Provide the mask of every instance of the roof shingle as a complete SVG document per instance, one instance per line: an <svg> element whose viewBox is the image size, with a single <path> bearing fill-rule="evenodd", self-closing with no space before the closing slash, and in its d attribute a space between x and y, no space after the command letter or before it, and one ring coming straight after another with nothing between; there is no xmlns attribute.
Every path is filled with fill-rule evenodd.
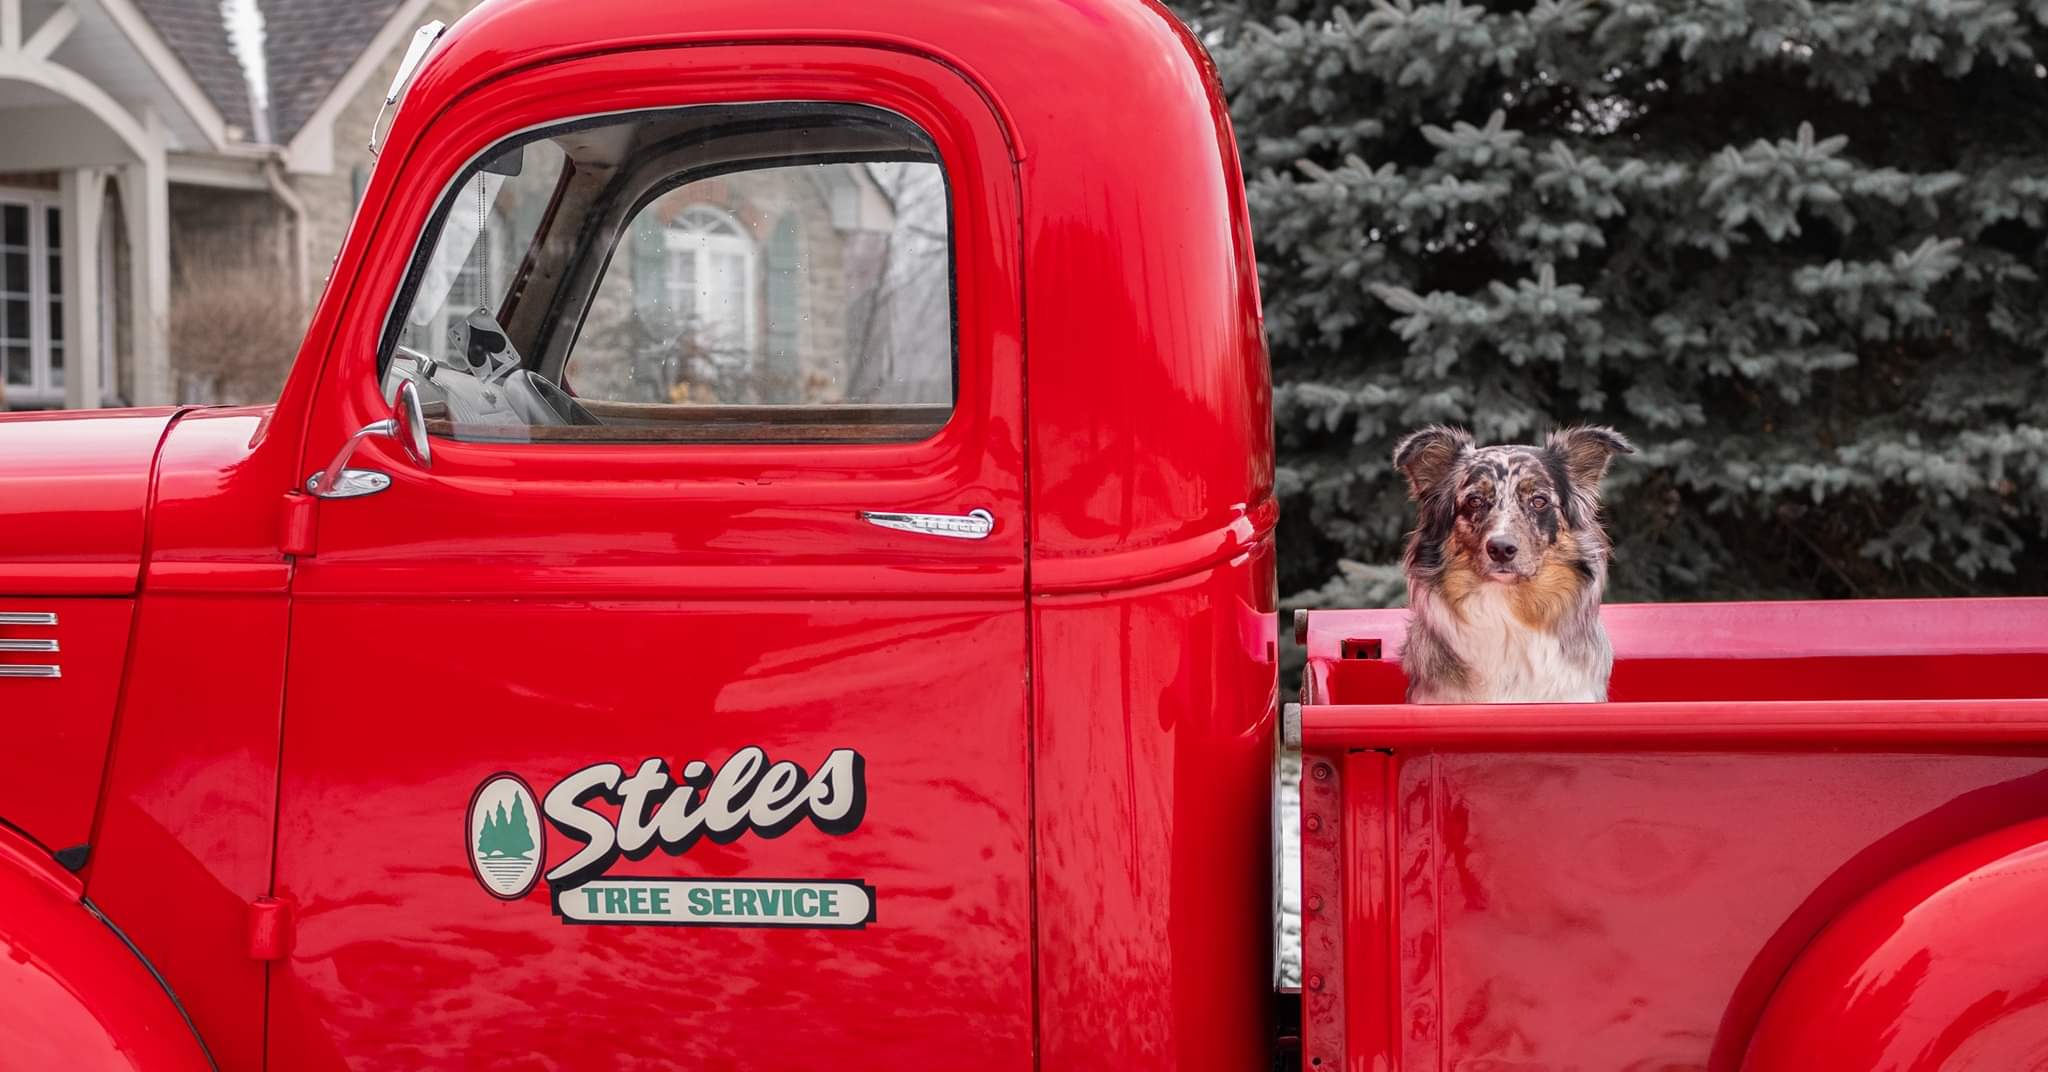
<svg viewBox="0 0 2048 1072"><path fill-rule="evenodd" d="M288 143L386 23L395 15L403 0L263 0L272 138L279 144Z"/></svg>
<svg viewBox="0 0 2048 1072"><path fill-rule="evenodd" d="M136 6L157 30L228 124L239 127L244 138L253 136L249 84L230 42L225 19L219 0L134 0Z"/></svg>

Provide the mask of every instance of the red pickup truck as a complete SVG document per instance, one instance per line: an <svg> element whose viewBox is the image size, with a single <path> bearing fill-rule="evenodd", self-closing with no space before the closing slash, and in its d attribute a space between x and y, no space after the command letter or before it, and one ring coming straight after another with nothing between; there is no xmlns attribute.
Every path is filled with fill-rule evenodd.
<svg viewBox="0 0 2048 1072"><path fill-rule="evenodd" d="M635 2L519 0L420 32L377 129L379 160L288 382L275 405L6 417L0 437L0 1066L40 1069L1186 1069L1465 1069L2015 1069L2048 1059L2048 958L2032 916L2048 885L2048 603L1611 607L1615 703L1573 708L1412 708L1399 703L1398 612L1310 615L1307 702L1283 720L1303 750L1304 985L1298 998L1273 992L1274 769L1280 751L1271 408L1247 215L1228 119L1202 49L1161 6L1140 0Z"/></svg>

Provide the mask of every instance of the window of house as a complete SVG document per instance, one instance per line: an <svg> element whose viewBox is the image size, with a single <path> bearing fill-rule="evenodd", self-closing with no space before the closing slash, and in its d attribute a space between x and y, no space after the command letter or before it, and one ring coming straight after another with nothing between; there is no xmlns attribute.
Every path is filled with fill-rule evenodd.
<svg viewBox="0 0 2048 1072"><path fill-rule="evenodd" d="M27 192L0 192L0 383L4 383L6 408L32 408L62 405L64 389L63 301L61 259L62 230L60 212L48 196Z"/></svg>
<svg viewBox="0 0 2048 1072"><path fill-rule="evenodd" d="M826 103L687 108L580 121L501 145L455 184L395 315L386 350L386 391L405 378L418 384L433 433L476 440L703 442L897 442L927 439L948 421L956 399L949 201L944 174L929 140L906 119L875 109Z"/></svg>
<svg viewBox="0 0 2048 1072"><path fill-rule="evenodd" d="M663 281L668 307L676 314L679 329L693 333L695 344L736 364L741 375L750 374L758 344L755 288L759 278L755 241L730 215L716 208L700 205L687 207L665 231L666 277Z"/></svg>

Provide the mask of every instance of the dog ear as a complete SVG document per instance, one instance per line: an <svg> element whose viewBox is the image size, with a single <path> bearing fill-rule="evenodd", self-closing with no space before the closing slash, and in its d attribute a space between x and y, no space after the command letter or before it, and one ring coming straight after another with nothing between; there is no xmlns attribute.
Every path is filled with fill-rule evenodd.
<svg viewBox="0 0 2048 1072"><path fill-rule="evenodd" d="M1393 465L1407 477L1410 497L1420 502L1428 491L1446 477L1457 460L1473 449L1473 439L1466 430L1439 425L1432 425L1411 433L1398 444L1393 455Z"/></svg>
<svg viewBox="0 0 2048 1072"><path fill-rule="evenodd" d="M1595 497L1612 458L1617 454L1633 454L1637 451L1626 438L1612 428L1603 426L1582 426L1559 430L1550 434L1546 441L1546 450L1560 462L1574 489L1590 497Z"/></svg>

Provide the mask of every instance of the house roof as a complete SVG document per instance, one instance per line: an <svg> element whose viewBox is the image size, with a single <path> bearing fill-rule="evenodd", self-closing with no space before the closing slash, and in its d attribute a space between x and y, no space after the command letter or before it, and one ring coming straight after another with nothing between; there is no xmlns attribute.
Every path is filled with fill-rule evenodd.
<svg viewBox="0 0 2048 1072"><path fill-rule="evenodd" d="M402 0L262 0L265 25L271 137L278 144L288 144L366 48L402 6ZM195 0L153 0L162 3L189 3Z"/></svg>
<svg viewBox="0 0 2048 1072"><path fill-rule="evenodd" d="M135 7L146 17L228 123L241 128L244 137L253 136L250 89L242 67L231 45L219 0L134 0Z"/></svg>

